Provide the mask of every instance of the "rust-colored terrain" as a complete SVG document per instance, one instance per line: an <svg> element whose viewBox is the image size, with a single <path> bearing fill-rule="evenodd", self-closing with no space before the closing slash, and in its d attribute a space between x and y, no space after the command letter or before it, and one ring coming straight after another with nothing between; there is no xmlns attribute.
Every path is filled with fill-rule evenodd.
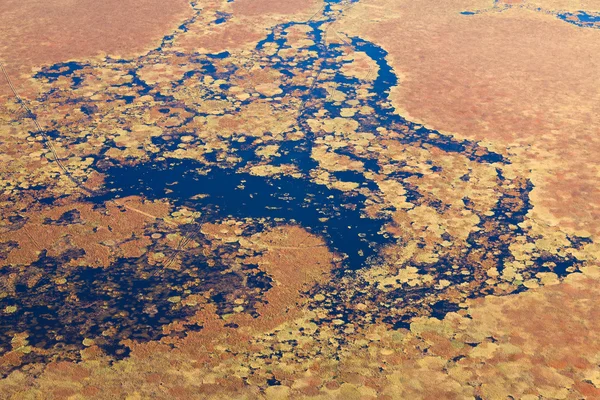
<svg viewBox="0 0 600 400"><path fill-rule="evenodd" d="M531 178L536 185L536 214L552 223L577 231L599 234L597 221L600 216L600 186L597 156L600 146L597 136L600 118L600 30L567 22L576 18L561 17L561 13L585 10L591 13L600 11L600 2L542 1L499 1L494 3L486 1L373 1L361 2L353 9L344 21L348 34L362 36L378 41L389 53L390 61L403 82L392 91L391 99L399 113L433 128L459 136L491 143L513 153L527 171L531 170ZM374 20L364 19L365 13L371 14Z"/></svg>
<svg viewBox="0 0 600 400"><path fill-rule="evenodd" d="M164 2L156 0L126 1L110 0L101 2L90 0L77 1L67 0L46 1L40 0L5 0L0 11L0 35L3 39L0 48L0 59L12 72L14 80L24 81L34 68L65 61L110 55L132 55L149 49L158 44L166 32L176 28L179 22L192 13L189 4L186 0L170 0L166 7ZM2 94L6 94L6 86L2 84Z"/></svg>
<svg viewBox="0 0 600 400"><path fill-rule="evenodd" d="M389 0L275 1L257 0L73 2L5 2L0 10L0 313L0 399L175 399L600 399L600 262L599 121L600 111L600 3L593 1L539 0Z"/></svg>

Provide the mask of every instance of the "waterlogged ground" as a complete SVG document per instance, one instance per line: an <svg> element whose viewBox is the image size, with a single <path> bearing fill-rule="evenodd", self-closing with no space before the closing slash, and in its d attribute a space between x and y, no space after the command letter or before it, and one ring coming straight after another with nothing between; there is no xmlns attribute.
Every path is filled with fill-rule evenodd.
<svg viewBox="0 0 600 400"><path fill-rule="evenodd" d="M97 57L41 66L28 79L38 94L21 98L14 83L0 111L0 148L2 152L0 250L0 367L5 392L17 398L26 394L60 398L76 395L103 398L113 396L191 398L321 396L325 398L528 398L582 398L600 387L593 360L579 362L585 372L562 374L572 361L560 367L541 359L534 360L531 375L507 376L497 362L513 365L551 344L538 342L554 336L543 329L580 330L578 315L593 312L584 300L593 291L599 248L591 235L532 217L534 184L513 151L433 130L405 118L392 104L389 93L404 80L390 65L390 55L376 42L340 31L339 24L358 2L329 1L263 22L268 28L248 46L238 46L240 25L231 2L191 3L191 15L153 49L135 57ZM552 13L581 28L596 28L596 13ZM528 332L530 321L536 321L536 339L513 340L506 327L522 326ZM566 311L564 321L539 309L546 295ZM512 7L494 3L491 7L458 12L466 19ZM212 51L203 37L221 38ZM264 15L259 3L246 14ZM567 298L581 299L574 311Z"/></svg>

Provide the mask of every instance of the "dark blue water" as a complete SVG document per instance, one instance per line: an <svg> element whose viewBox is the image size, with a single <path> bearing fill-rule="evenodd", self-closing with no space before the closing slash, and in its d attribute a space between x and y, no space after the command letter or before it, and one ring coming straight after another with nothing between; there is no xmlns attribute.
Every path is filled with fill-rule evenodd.
<svg viewBox="0 0 600 400"><path fill-rule="evenodd" d="M377 246L388 241L380 232L386 218L376 219L366 218L363 211L365 196L358 194L349 194L306 180L283 176L270 179L237 172L230 169L213 168L206 174L199 174L195 171L204 165L192 160L167 160L161 163L140 165L132 167L114 166L101 171L109 177L106 183L108 194L92 200L98 204L114 198L116 193L120 196L140 195L152 199L162 198L171 200L176 206L187 206L203 212L201 220L205 221L229 217L240 218L265 218L271 221L282 219L289 223L296 223L325 238L332 249L346 256L345 266L353 270L365 266L368 259L376 254ZM190 199L199 194L208 194L206 198L195 200Z"/></svg>
<svg viewBox="0 0 600 400"><path fill-rule="evenodd" d="M39 72L34 75L34 79L41 79L45 78L50 82L54 82L60 77L69 77L73 75L76 71L79 71L88 66L87 64L71 61L73 62L60 63L44 68Z"/></svg>
<svg viewBox="0 0 600 400"><path fill-rule="evenodd" d="M227 13L222 12L218 12L216 13L217 19L213 22L216 24L221 24L227 22L230 18L231 20L232 15Z"/></svg>
<svg viewBox="0 0 600 400"><path fill-rule="evenodd" d="M574 13L569 12L559 13L558 16L561 19L572 24L582 27L600 29L600 13L590 13L583 11L578 11Z"/></svg>

